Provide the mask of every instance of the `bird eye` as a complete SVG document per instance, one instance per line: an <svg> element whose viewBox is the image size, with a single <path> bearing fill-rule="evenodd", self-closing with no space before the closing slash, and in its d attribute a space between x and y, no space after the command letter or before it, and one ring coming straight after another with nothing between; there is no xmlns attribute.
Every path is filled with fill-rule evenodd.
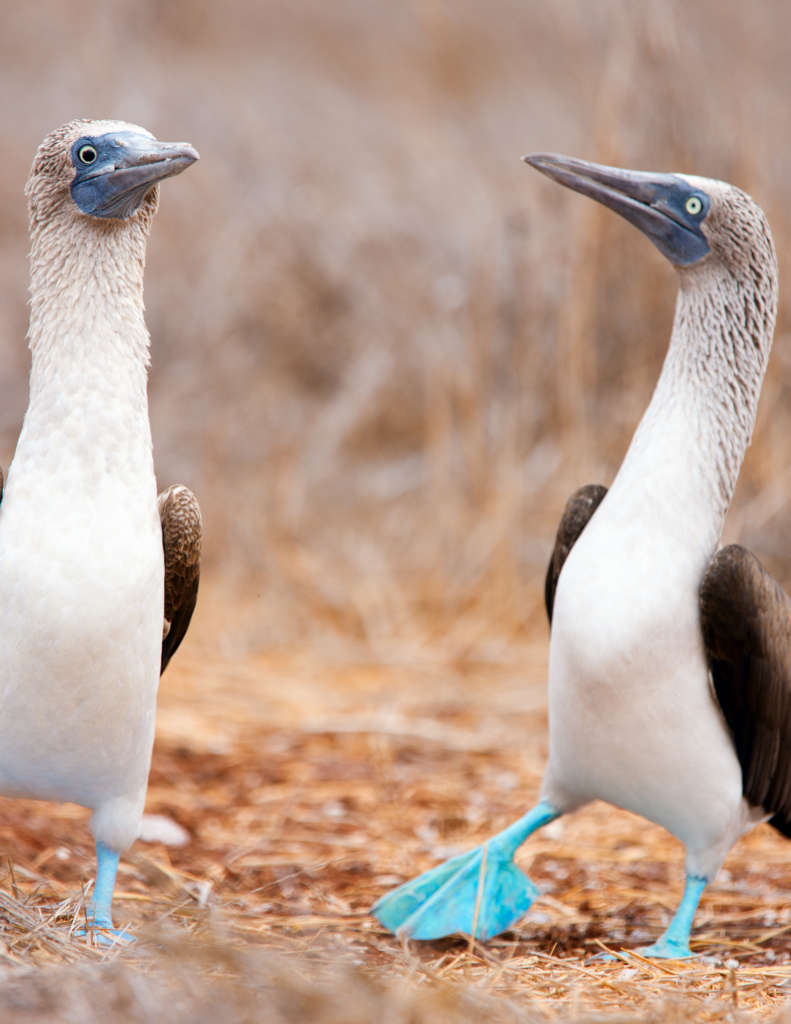
<svg viewBox="0 0 791 1024"><path fill-rule="evenodd" d="M98 154L96 149L91 145L84 145L79 148L77 155L81 162L89 165L96 161Z"/></svg>
<svg viewBox="0 0 791 1024"><path fill-rule="evenodd" d="M695 216L701 212L702 208L702 202L700 198L693 195L686 200L685 207L686 210L690 215Z"/></svg>

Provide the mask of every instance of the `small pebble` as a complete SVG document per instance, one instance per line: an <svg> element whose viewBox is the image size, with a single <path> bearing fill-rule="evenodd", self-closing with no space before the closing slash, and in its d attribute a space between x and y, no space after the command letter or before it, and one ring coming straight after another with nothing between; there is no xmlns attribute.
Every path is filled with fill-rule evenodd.
<svg viewBox="0 0 791 1024"><path fill-rule="evenodd" d="M164 815L155 815L143 815L139 836L143 842L152 843L158 842L168 846L177 847L186 845L190 840L190 835L184 828L172 819Z"/></svg>
<svg viewBox="0 0 791 1024"><path fill-rule="evenodd" d="M563 837L565 826L561 819L557 819L550 823L542 829L541 834L542 837L555 841L560 841Z"/></svg>

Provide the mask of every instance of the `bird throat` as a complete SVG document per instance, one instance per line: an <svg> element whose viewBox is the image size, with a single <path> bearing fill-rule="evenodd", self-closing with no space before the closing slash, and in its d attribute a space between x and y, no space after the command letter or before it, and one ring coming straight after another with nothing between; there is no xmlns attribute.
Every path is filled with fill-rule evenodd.
<svg viewBox="0 0 791 1024"><path fill-rule="evenodd" d="M148 360L149 340L143 317L143 278L148 223L103 222L87 217L76 218L63 216L31 231L31 311L29 343L33 357L31 384L51 373L56 363L61 372L78 363L85 369L109 361L129 371L135 365L144 368Z"/></svg>

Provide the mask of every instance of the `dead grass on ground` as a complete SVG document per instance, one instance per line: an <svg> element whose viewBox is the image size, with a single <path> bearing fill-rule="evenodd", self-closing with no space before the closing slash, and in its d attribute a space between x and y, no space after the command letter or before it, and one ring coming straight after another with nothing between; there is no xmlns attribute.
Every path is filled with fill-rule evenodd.
<svg viewBox="0 0 791 1024"><path fill-rule="evenodd" d="M78 992L102 1019L113 1019L102 1000L124 990L119 1020L148 1020L143 1009L178 991L185 1020L195 1020L224 998L229 1020L380 1020L392 1011L392 1020L577 1019L593 1013L724 1021L739 1013L772 1017L791 986L791 847L765 825L737 844L721 877L704 895L693 935L694 962L649 963L633 951L661 934L680 898L683 876L681 844L641 819L598 803L550 826L527 843L517 857L543 894L516 929L484 945L461 937L403 946L367 915L373 901L396 884L485 839L523 813L535 798L544 764L546 642L458 650L425 647L401 658L374 657L366 647L286 649L253 659L178 658L164 678L147 810L177 820L192 837L183 848L138 842L120 863L115 914L142 938L135 948L95 948L77 936L83 894L89 891L94 864L84 809L20 801L3 801L0 836L10 862L0 883L0 959L7 971L4 992L49 991L61 1011ZM612 963L594 959L606 949L616 954Z"/></svg>

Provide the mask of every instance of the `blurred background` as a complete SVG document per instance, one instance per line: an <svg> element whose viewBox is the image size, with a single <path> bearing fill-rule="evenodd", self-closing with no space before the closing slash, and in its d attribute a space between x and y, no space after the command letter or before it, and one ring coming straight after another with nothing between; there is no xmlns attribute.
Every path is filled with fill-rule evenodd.
<svg viewBox="0 0 791 1024"><path fill-rule="evenodd" d="M27 229L23 187L36 147L49 130L74 117L119 118L143 125L161 139L194 143L202 161L177 181L166 182L149 249L145 296L152 341L150 399L159 481L186 483L197 493L204 513L206 565L198 633L237 654L314 638L349 637L385 651L442 639L459 647L504 643L545 628L540 590L560 511L571 490L588 481L610 484L658 376L671 328L676 284L673 270L641 235L615 215L551 183L519 161L525 152L547 150L638 169L687 172L728 180L753 194L770 216L783 271L779 325L754 437L726 534L751 546L788 586L791 580L791 313L786 275L791 244L791 4L777 0L333 0L12 0L0 15L0 124L5 142L0 182L0 460L8 467L27 402Z"/></svg>

